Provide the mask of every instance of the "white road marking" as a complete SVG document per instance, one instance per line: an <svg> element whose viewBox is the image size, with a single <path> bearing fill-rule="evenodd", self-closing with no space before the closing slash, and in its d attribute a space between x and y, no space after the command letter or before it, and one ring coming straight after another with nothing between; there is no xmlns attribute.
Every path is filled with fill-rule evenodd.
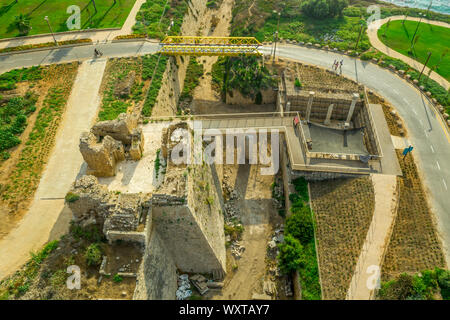
<svg viewBox="0 0 450 320"><path fill-rule="evenodd" d="M446 190L448 190L446 183L444 179L442 179L442 181Z"/></svg>
<svg viewBox="0 0 450 320"><path fill-rule="evenodd" d="M427 131L424 129L425 136L428 137ZM423 126L423 125L422 124L422 126Z"/></svg>
<svg viewBox="0 0 450 320"><path fill-rule="evenodd" d="M423 127L423 123L421 119L419 119L419 121L422 127Z"/></svg>
<svg viewBox="0 0 450 320"><path fill-rule="evenodd" d="M392 89L392 91L398 95L399 93L396 89Z"/></svg>
<svg viewBox="0 0 450 320"><path fill-rule="evenodd" d="M410 104L409 103L404 97L403 100L406 104Z"/></svg>
<svg viewBox="0 0 450 320"><path fill-rule="evenodd" d="M412 109L413 113L416 115L418 115L415 109Z"/></svg>
<svg viewBox="0 0 450 320"><path fill-rule="evenodd" d="M436 161L437 166L439 170L441 169L438 161Z"/></svg>
<svg viewBox="0 0 450 320"><path fill-rule="evenodd" d="M430 143L430 147L433 153L435 152L433 147Z"/></svg>

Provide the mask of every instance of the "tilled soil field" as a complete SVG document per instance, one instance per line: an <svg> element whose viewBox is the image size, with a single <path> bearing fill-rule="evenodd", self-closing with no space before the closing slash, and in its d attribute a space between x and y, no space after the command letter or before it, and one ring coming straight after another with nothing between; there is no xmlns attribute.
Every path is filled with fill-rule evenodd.
<svg viewBox="0 0 450 320"><path fill-rule="evenodd" d="M319 264L323 299L345 299L355 267L372 219L375 203L373 184L368 176L354 179L341 179L310 183L312 207L315 214L317 225L317 247L319 255Z"/></svg>
<svg viewBox="0 0 450 320"><path fill-rule="evenodd" d="M432 213L428 205L423 187L412 155L408 155L403 161L401 152L397 150L397 153L404 177L400 177L400 198L398 211L393 231L386 254L384 263L382 267L382 280L386 281L404 272L413 273L426 269L433 269L437 267L445 268L445 260L442 249L440 239L438 238Z"/></svg>

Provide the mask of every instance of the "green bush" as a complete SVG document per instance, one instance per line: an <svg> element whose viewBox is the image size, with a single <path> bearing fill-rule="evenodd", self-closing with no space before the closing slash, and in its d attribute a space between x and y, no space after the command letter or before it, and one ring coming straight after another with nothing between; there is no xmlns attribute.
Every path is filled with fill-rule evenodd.
<svg viewBox="0 0 450 320"><path fill-rule="evenodd" d="M262 90L267 89L276 85L276 81L270 72L266 67L261 65L257 57L253 56L241 56L239 57L228 58L227 65L227 75L225 78L225 87L227 92L231 92L234 89L238 90L243 96L248 97L252 99L256 99L257 94L261 92Z"/></svg>
<svg viewBox="0 0 450 320"><path fill-rule="evenodd" d="M70 232L74 237L76 239L83 239L92 243L96 243L99 242L104 241L104 236L103 234L96 225L91 225L86 227L82 227L76 223L72 222L70 228Z"/></svg>
<svg viewBox="0 0 450 320"><path fill-rule="evenodd" d="M433 270L425 270L418 274L413 275L404 273L392 280L381 284L381 287L377 294L377 299L390 300L435 300L436 294L440 293L443 298L447 300L450 299L449 291L450 287L450 271L437 268Z"/></svg>
<svg viewBox="0 0 450 320"><path fill-rule="evenodd" d="M297 270L304 264L305 260L303 253L303 247L300 242L300 241L291 235L287 234L284 238L284 242L279 245L279 256L278 254L279 266L283 273L288 274Z"/></svg>
<svg viewBox="0 0 450 320"><path fill-rule="evenodd" d="M87 247L85 254L86 261L89 266L99 266L102 260L102 252L100 247L98 243L93 243Z"/></svg>
<svg viewBox="0 0 450 320"><path fill-rule="evenodd" d="M344 10L348 5L348 0L307 0L302 2L301 6L302 12L308 16L313 18L320 19L331 18L337 16L342 16Z"/></svg>
<svg viewBox="0 0 450 320"><path fill-rule="evenodd" d="M294 179L293 182L295 189L298 194L303 200L303 201L308 202L309 200L308 183L305 178L301 177L300 178Z"/></svg>
<svg viewBox="0 0 450 320"><path fill-rule="evenodd" d="M113 280L115 283L119 283L123 281L123 277L118 274L116 274L113 276Z"/></svg>
<svg viewBox="0 0 450 320"><path fill-rule="evenodd" d="M297 78L296 78L294 83L295 87L300 88L302 87L302 85L299 79Z"/></svg>
<svg viewBox="0 0 450 320"><path fill-rule="evenodd" d="M302 245L305 245L312 241L314 237L314 228L309 206L304 206L304 207L294 210L292 215L286 219L286 232L294 237L299 240Z"/></svg>
<svg viewBox="0 0 450 320"><path fill-rule="evenodd" d="M80 199L80 196L77 194L70 192L68 192L65 197L65 201L69 203L72 203Z"/></svg>

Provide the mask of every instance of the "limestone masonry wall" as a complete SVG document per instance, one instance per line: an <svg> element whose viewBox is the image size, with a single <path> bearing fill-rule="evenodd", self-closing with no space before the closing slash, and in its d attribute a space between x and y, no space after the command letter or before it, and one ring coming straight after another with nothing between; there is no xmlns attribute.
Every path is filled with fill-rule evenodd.
<svg viewBox="0 0 450 320"><path fill-rule="evenodd" d="M163 241L155 230L152 230L144 253L143 260L137 275L137 281L133 299L140 300L174 300L177 287L177 269L171 254Z"/></svg>
<svg viewBox="0 0 450 320"><path fill-rule="evenodd" d="M177 111L177 107L180 95L183 89L187 66L188 66L190 57L188 55L183 57L173 57L169 58L163 77L161 87L152 112L152 116L160 116L175 115ZM188 2L189 8L187 13L184 17L181 29L181 35L196 35L202 21L201 17L204 16L207 0L192 0Z"/></svg>

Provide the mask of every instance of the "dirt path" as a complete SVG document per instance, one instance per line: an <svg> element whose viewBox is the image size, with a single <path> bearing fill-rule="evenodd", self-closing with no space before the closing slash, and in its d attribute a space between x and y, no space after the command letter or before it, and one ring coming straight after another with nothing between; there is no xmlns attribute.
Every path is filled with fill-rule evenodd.
<svg viewBox="0 0 450 320"><path fill-rule="evenodd" d="M389 21L398 20L403 20L405 16L394 16L383 19L374 21L368 28L368 35L371 45L381 52L394 58L400 59L409 65L417 70L422 70L424 66L423 64L392 49L385 45L378 37L378 30L381 26ZM447 90L450 88L450 83L444 78L432 70L430 78L437 82ZM449 24L443 22L424 19L423 18L421 22L444 27L449 28L450 26ZM415 21L419 21L421 19L412 17L408 17L407 20ZM425 74L428 74L430 68L426 67L424 71Z"/></svg>
<svg viewBox="0 0 450 320"><path fill-rule="evenodd" d="M64 207L64 197L80 170L83 160L78 148L79 139L81 132L88 130L95 119L99 104L98 92L106 64L106 59L84 61L80 67L67 106L61 125L56 137L56 142L41 180L31 207L18 226L0 241L0 280L14 272L29 259L29 253L42 247L47 241L57 238L66 231L71 217L70 211Z"/></svg>
<svg viewBox="0 0 450 320"><path fill-rule="evenodd" d="M259 167L254 165L242 165L238 166L226 166L224 169L224 176L229 176L230 185L237 191L238 197L236 204L241 213L241 220L244 227L241 244L246 248L240 259L234 259L228 251L227 259L228 267L228 272L224 282L224 287L220 294L211 296L212 299L251 299L252 295L255 291L262 291L262 285L266 272L266 261L267 244L273 231L273 224L281 222L272 200L271 187L274 177L260 175ZM238 265L237 269L233 271L231 265Z"/></svg>

